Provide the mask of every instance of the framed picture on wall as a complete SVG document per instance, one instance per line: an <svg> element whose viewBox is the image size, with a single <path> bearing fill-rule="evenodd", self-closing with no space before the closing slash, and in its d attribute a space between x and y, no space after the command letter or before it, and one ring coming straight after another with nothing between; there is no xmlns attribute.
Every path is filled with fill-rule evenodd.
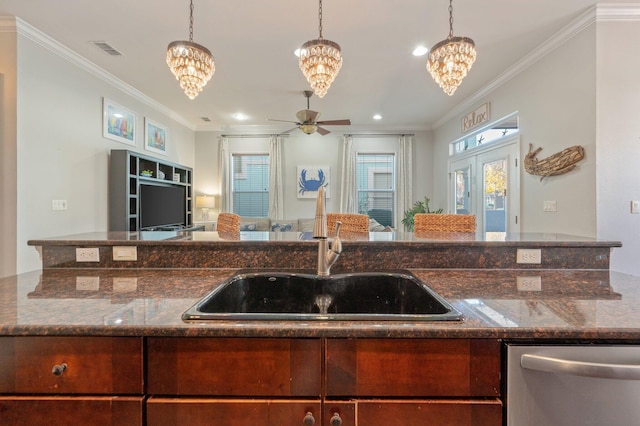
<svg viewBox="0 0 640 426"><path fill-rule="evenodd" d="M316 198L320 187L325 187L325 197L330 198L330 166L297 166L297 178L298 198Z"/></svg>
<svg viewBox="0 0 640 426"><path fill-rule="evenodd" d="M146 117L145 118L145 125L144 148L146 150L165 155L167 154L167 144L168 132L166 127Z"/></svg>
<svg viewBox="0 0 640 426"><path fill-rule="evenodd" d="M103 100L103 137L133 146L136 146L136 131L137 117L136 113L116 103L105 97Z"/></svg>

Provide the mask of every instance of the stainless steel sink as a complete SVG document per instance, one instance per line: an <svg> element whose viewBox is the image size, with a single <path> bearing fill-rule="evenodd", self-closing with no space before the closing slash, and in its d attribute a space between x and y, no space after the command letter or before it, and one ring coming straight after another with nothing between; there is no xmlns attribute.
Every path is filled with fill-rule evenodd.
<svg viewBox="0 0 640 426"><path fill-rule="evenodd" d="M185 321L219 320L226 319L267 320L379 320L456 321L462 319L462 314L420 280L407 271L338 274L322 277L309 273L287 272L241 272L231 277L185 312L181 318Z"/></svg>

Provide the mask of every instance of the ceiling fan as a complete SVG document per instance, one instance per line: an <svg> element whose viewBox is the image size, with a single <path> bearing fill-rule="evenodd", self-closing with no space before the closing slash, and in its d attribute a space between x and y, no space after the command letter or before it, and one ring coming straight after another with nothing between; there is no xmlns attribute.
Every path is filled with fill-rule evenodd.
<svg viewBox="0 0 640 426"><path fill-rule="evenodd" d="M323 136L331 132L330 131L320 126L323 125L351 125L350 119L332 120L316 121L320 114L320 113L309 109L309 99L312 95L314 91L303 91L304 95L307 99L307 109L299 111L295 114L299 121L269 119L267 120L296 123L296 127L301 130L306 134L314 134L316 131ZM288 133L296 128L283 132Z"/></svg>

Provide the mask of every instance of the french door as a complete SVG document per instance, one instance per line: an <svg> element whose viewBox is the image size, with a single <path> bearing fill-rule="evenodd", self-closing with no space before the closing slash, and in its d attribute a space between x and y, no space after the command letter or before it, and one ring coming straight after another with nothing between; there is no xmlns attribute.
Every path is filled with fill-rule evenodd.
<svg viewBox="0 0 640 426"><path fill-rule="evenodd" d="M515 138L499 144L482 149L474 150L474 152L449 161L450 188L449 211L460 214L472 214L476 215L477 229L489 239L493 238L501 239L509 232L519 232L520 227L519 166L519 138Z"/></svg>

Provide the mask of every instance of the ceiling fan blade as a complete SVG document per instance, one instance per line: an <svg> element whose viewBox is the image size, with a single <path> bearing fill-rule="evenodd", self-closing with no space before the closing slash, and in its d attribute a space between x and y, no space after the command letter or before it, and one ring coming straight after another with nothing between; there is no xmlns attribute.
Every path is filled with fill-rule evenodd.
<svg viewBox="0 0 640 426"><path fill-rule="evenodd" d="M330 133L330 131L321 127L317 127L316 131L323 136L329 133Z"/></svg>
<svg viewBox="0 0 640 426"><path fill-rule="evenodd" d="M266 120L271 121L286 122L299 124L301 124L295 121L287 120L271 119L269 118Z"/></svg>
<svg viewBox="0 0 640 426"><path fill-rule="evenodd" d="M315 120L319 117L320 113L318 112L306 109L306 110L297 111L296 116L300 122L304 123L311 122L315 122Z"/></svg>
<svg viewBox="0 0 640 426"><path fill-rule="evenodd" d="M321 125L351 125L351 123L350 119L343 119L341 120L332 120L320 121L316 122L316 124Z"/></svg>

